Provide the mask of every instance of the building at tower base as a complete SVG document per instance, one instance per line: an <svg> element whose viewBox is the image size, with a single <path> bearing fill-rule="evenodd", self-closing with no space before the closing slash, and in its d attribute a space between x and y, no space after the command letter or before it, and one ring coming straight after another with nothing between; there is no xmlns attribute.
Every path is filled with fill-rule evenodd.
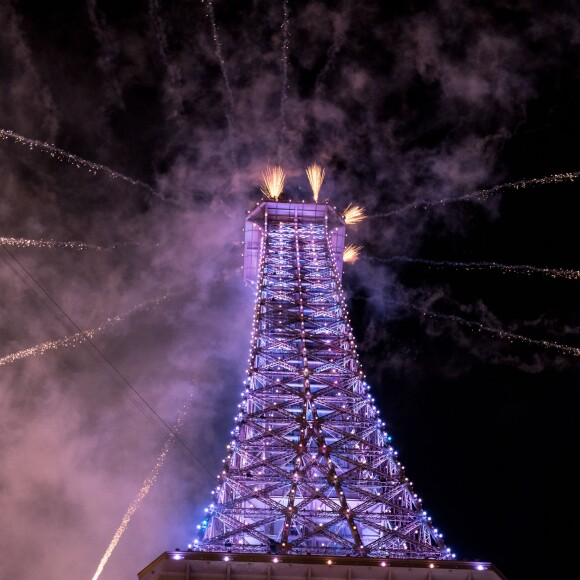
<svg viewBox="0 0 580 580"><path fill-rule="evenodd" d="M418 560L358 557L295 556L291 555L279 556L260 554L233 554L172 551L163 553L137 575L139 580L506 580L505 576L488 562L478 562L435 560Z"/></svg>

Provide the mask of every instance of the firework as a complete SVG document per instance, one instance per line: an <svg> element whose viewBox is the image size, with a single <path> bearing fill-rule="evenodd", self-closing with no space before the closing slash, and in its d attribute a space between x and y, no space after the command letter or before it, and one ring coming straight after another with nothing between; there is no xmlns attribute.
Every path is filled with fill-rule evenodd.
<svg viewBox="0 0 580 580"><path fill-rule="evenodd" d="M553 278L561 278L571 280L576 280L580 279L580 270L550 268L527 265L511 265L494 262L466 262L434 260L404 256L392 256L385 258L375 257L374 259L382 262L393 263L416 263L438 268L447 267L468 270L498 270L504 273L520 273L528 275L532 275L536 274L543 275Z"/></svg>
<svg viewBox="0 0 580 580"><path fill-rule="evenodd" d="M343 214L344 219L347 225L351 225L359 223L368 217L365 215L364 208L360 206L350 204L345 210Z"/></svg>
<svg viewBox="0 0 580 580"><path fill-rule="evenodd" d="M112 317L98 327L78 332L61 339L52 340L17 352L0 358L0 366L4 366L15 362L19 360L43 354L48 351L59 349L63 347L74 347L78 344L84 343L101 333L124 321L127 317L141 310L156 306L169 297L169 293L165 295L142 303L134 307L126 313Z"/></svg>
<svg viewBox="0 0 580 580"><path fill-rule="evenodd" d="M421 314L426 317L448 320L480 331L484 331L512 342L518 342L528 344L558 351L562 353L574 356L580 356L580 348L567 345L552 341L540 339L535 339L506 330L491 327L487 325L474 321L468 320L459 316L440 313L427 309L418 307L408 303L398 302L393 303L413 310Z"/></svg>
<svg viewBox="0 0 580 580"><path fill-rule="evenodd" d="M102 173L113 179L118 179L135 186L145 189L155 196L165 201L174 202L161 193L152 188L150 185L117 172L106 166L89 161L69 152L63 150L51 144L34 139L30 139L9 130L0 129L0 138L6 140L11 140L17 144L27 146L32 149L47 153L61 162L65 162L78 168L85 168L91 173L95 175Z"/></svg>
<svg viewBox="0 0 580 580"><path fill-rule="evenodd" d="M285 174L281 166L268 166L262 174L264 183L261 189L265 196L275 200L278 200L282 192L284 186Z"/></svg>
<svg viewBox="0 0 580 580"><path fill-rule="evenodd" d="M344 249L343 256L343 262L348 263L354 263L358 259L362 246L347 245Z"/></svg>
<svg viewBox="0 0 580 580"><path fill-rule="evenodd" d="M92 580L97 580L101 574L106 564L125 531L132 517L139 507L144 498L146 497L156 480L170 450L172 444L176 438L183 425L183 421L189 408L190 403L187 403L180 411L174 428L169 436L160 453L153 468L144 481L141 488L125 513L122 520L100 562Z"/></svg>
<svg viewBox="0 0 580 580"><path fill-rule="evenodd" d="M306 173L313 192L314 200L316 203L318 200L319 192L324 179L325 174L325 170L320 166L316 164L312 164L306 169Z"/></svg>
<svg viewBox="0 0 580 580"><path fill-rule="evenodd" d="M396 215L401 214L414 209L421 209L425 210L432 207L454 203L480 199L485 200L504 191L517 190L524 189L531 186L557 184L567 182L576 182L580 177L580 172L569 172L567 173L555 174L539 178L524 179L518 181L501 184L488 189L479 190L455 197L437 199L433 200L419 200L398 208L387 212L374 214L368 217L375 218L390 217Z"/></svg>
<svg viewBox="0 0 580 580"><path fill-rule="evenodd" d="M281 29L282 33L282 48L281 59L282 79L280 97L280 133L278 151L278 159L280 160L282 152L286 139L286 133L287 129L286 122L286 105L288 90L288 82L289 40L290 36L289 29L289 11L288 0L283 0L282 7L283 13L283 17Z"/></svg>
<svg viewBox="0 0 580 580"><path fill-rule="evenodd" d="M216 24L215 13L212 0L207 0L207 15L210 21L214 45L214 50L216 58L219 64L225 88L226 102L227 110L225 114L228 128L228 136L230 147L230 155L233 168L237 171L237 163L235 154L234 135L234 99L222 49L222 44L218 32L218 28Z"/></svg>
<svg viewBox="0 0 580 580"><path fill-rule="evenodd" d="M96 250L98 251L106 249L100 246L87 244L82 242L70 241L41 240L37 240L21 238L14 238L0 237L0 244L3 245L24 248L65 248L79 250Z"/></svg>

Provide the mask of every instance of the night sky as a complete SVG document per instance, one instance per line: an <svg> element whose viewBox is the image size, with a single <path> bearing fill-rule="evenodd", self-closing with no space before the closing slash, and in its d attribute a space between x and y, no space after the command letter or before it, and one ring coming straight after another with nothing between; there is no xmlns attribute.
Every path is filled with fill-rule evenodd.
<svg viewBox="0 0 580 580"><path fill-rule="evenodd" d="M0 176L0 528L0 579L91 578L131 502L153 470L181 410L187 410L179 436L100 576L104 580L128 580L165 550L187 547L210 499L240 398L249 347L253 294L241 276L244 213L260 199L261 173L268 163L282 163L288 175L285 191L292 199L311 199L304 168L316 161L327 170L320 197L342 210L351 202L364 206L369 219L349 229L347 241L364 247L357 263L345 266L344 281L363 368L408 476L457 559L491 561L511 580L536 577L538 569L555 572L575 547L575 506L580 370L580 347L579 279L565 279L559 270L580 270L578 226L580 103L580 5L572 1L501 0L490 2L220 1L62 2L0 1L0 130ZM70 338L81 331L90 331L90 341ZM467 200L439 203L473 193Z"/></svg>

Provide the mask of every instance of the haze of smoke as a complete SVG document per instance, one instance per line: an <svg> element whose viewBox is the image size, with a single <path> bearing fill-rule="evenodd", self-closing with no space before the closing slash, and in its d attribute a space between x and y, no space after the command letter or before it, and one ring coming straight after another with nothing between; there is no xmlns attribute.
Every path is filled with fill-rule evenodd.
<svg viewBox="0 0 580 580"><path fill-rule="evenodd" d="M499 270L504 273L521 273L529 275L539 274L548 276L552 278L562 278L572 280L576 280L580 279L580 270L545 268L526 265L512 265L502 264L495 262L465 262L438 260L434 260L404 256L393 256L384 258L375 256L368 259L389 263L409 263L424 264L428 266L441 267L448 267L469 270Z"/></svg>

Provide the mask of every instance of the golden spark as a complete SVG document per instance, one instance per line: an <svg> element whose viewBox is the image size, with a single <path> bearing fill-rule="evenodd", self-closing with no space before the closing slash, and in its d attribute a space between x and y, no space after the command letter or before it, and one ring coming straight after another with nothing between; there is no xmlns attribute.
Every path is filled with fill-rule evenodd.
<svg viewBox="0 0 580 580"><path fill-rule="evenodd" d="M344 249L343 256L343 262L348 263L354 263L358 259L362 246L347 245Z"/></svg>
<svg viewBox="0 0 580 580"><path fill-rule="evenodd" d="M307 175L313 192L314 200L316 203L318 200L319 192L325 176L325 171L322 167L317 164L311 164L306 170Z"/></svg>
<svg viewBox="0 0 580 580"><path fill-rule="evenodd" d="M282 167L278 166L268 166L262 174L264 182L263 186L261 189L265 196L275 200L277 200L281 194L284 186L285 173Z"/></svg>
<svg viewBox="0 0 580 580"><path fill-rule="evenodd" d="M364 208L360 206L350 204L344 211L343 216L347 225L351 225L359 223L367 217L364 212Z"/></svg>

